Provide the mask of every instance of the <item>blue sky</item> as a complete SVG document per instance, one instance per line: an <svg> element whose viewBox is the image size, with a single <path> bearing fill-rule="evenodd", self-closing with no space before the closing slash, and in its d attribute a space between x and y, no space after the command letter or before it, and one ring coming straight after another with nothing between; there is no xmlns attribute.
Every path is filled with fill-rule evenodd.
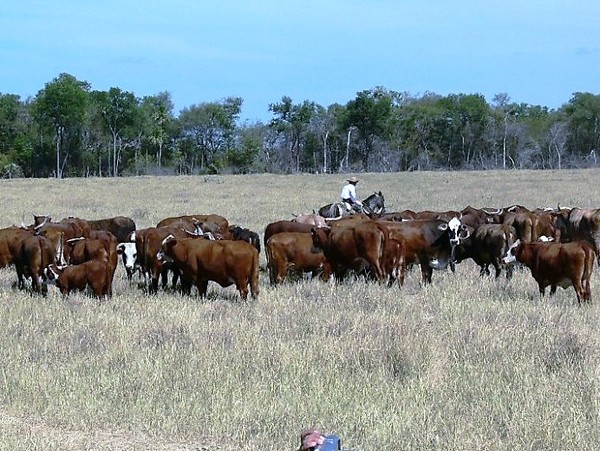
<svg viewBox="0 0 600 451"><path fill-rule="evenodd" d="M357 92L378 86L419 96L429 91L443 95L454 93L483 94L490 103L496 93L507 93L512 101L558 108L579 91L600 94L600 0L555 1L551 0L460 1L424 0L304 0L300 1L270 0L171 0L167 1L87 0L25 0L4 2L0 16L0 92L20 95L24 99L35 94L63 71L90 83L96 91L117 87L141 97L169 90L175 105L175 115L186 106L237 96L244 98L242 120L270 120L269 104L278 102L286 94L296 104L308 99L324 106L351 101Z"/></svg>

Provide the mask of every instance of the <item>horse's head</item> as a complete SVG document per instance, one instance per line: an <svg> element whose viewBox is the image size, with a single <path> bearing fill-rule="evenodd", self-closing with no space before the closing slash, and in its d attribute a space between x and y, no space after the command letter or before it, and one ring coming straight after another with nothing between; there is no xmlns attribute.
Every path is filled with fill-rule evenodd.
<svg viewBox="0 0 600 451"><path fill-rule="evenodd" d="M363 206L367 213L372 214L379 215L385 212L385 200L383 195L381 191L375 192L366 198L363 202Z"/></svg>

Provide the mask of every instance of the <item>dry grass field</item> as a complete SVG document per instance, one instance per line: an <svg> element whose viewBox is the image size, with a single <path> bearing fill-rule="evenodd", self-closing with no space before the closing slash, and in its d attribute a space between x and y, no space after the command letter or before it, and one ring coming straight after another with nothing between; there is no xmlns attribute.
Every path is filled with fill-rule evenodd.
<svg viewBox="0 0 600 451"><path fill-rule="evenodd" d="M163 292L151 297L127 282L122 265L116 272L113 298L106 304L76 293L64 300L52 286L46 299L11 289L16 274L12 268L0 270L0 450L294 450L301 430L312 425L341 436L344 447L356 450L600 450L600 392L600 271L596 266L592 279L592 305L577 306L572 288L541 299L529 271L517 271L513 280L481 278L472 262L463 262L455 272L435 271L432 285L422 288L418 269L412 269L402 290L357 280L336 284L306 279L272 288L263 272L259 300L240 301L235 290L211 284L207 299ZM183 214L217 213L262 235L267 223L314 209L337 199L344 175L250 175L244 176L150 177L109 179L0 180L2 227L32 221L31 212L49 214L57 220L69 216L95 219L119 215L131 216L139 228L154 226L161 218ZM460 209L466 206L493 207L512 205L600 207L600 170L577 171L437 172L386 174L360 174L359 193L362 199L375 190L383 190L389 210Z"/></svg>

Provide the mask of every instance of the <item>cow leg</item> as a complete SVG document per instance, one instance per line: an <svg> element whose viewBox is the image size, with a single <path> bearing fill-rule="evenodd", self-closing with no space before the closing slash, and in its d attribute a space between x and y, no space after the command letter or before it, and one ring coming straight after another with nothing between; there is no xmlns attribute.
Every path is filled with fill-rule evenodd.
<svg viewBox="0 0 600 451"><path fill-rule="evenodd" d="M429 264L429 259L425 259L420 261L420 264L422 276L422 280L423 284L430 284L432 281L432 277L433 269Z"/></svg>
<svg viewBox="0 0 600 451"><path fill-rule="evenodd" d="M550 296L555 295L557 289L557 285L553 284L555 285L551 285Z"/></svg>
<svg viewBox="0 0 600 451"><path fill-rule="evenodd" d="M196 285L197 286L199 293L200 297L205 297L207 293L208 285L208 280L206 280L198 279Z"/></svg>

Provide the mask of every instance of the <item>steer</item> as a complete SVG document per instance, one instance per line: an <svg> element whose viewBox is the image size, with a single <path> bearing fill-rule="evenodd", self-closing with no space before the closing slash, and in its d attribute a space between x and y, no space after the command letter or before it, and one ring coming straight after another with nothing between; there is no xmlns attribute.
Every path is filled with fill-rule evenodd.
<svg viewBox="0 0 600 451"><path fill-rule="evenodd" d="M322 280L327 281L331 273L331 267L324 254L321 250L317 251L312 251L313 245L311 235L307 233L295 232L282 232L272 236L265 245L267 260L267 267L269 271L271 284L276 284L284 281L289 269L293 268L296 271L305 273L311 272L314 277L318 272L322 272Z"/></svg>
<svg viewBox="0 0 600 451"><path fill-rule="evenodd" d="M0 229L0 268L4 268L14 264L17 255L20 242L25 238L32 235L33 231L20 227L14 226Z"/></svg>
<svg viewBox="0 0 600 451"><path fill-rule="evenodd" d="M253 298L257 297L259 293L259 253L255 247L244 241L234 241L226 240L214 241L202 239L184 238L177 238L170 234L163 240L157 259L162 260L166 257L170 258L181 272L182 279L186 282L185 290L189 295L189 289L192 284L196 286L201 297L206 296L209 281L214 281L223 287L235 284L243 301L247 299L249 288Z"/></svg>
<svg viewBox="0 0 600 451"><path fill-rule="evenodd" d="M418 220L397 222L393 221L377 221L383 226L388 229L390 238L399 240L404 243L405 262L407 266L418 263L421 268L422 280L424 284L431 284L433 269L444 269L450 264L451 269L455 268L451 250L470 235L458 218L454 217L448 222L440 219L432 220Z"/></svg>
<svg viewBox="0 0 600 451"><path fill-rule="evenodd" d="M530 268L532 275L538 284L540 295L544 295L546 286L551 286L550 295L555 294L558 285L564 288L573 286L576 293L578 304L582 301L591 301L590 277L593 270L594 260L594 249L588 242L582 241L567 243L543 242L527 243L517 240L508 250L503 260L506 263L520 262Z"/></svg>
<svg viewBox="0 0 600 451"><path fill-rule="evenodd" d="M575 240L585 240L592 244L595 250L599 264L600 262L600 209L589 209L573 208L570 212L568 219L568 225L572 239Z"/></svg>
<svg viewBox="0 0 600 451"><path fill-rule="evenodd" d="M282 220L270 223L266 227L264 232L263 243L266 243L270 237L278 233L285 232L293 232L310 233L314 226L307 224L299 223L294 221L288 220Z"/></svg>
<svg viewBox="0 0 600 451"><path fill-rule="evenodd" d="M156 227L162 227L171 226L173 223L182 221L190 223L194 228L199 226L204 232L218 233L225 239L231 239L228 220L222 216L214 214L205 214L201 215L182 215L184 216L165 218L159 222Z"/></svg>
<svg viewBox="0 0 600 451"><path fill-rule="evenodd" d="M295 215L294 219L292 221L300 223L307 224L311 225L315 227L327 227L328 225L324 217L316 213L308 214L307 212L302 214Z"/></svg>
<svg viewBox="0 0 600 451"><path fill-rule="evenodd" d="M461 241L461 244L456 247L455 256L457 263L470 258L480 267L480 275L490 275L489 265L493 266L495 270L495 277L498 278L503 267L502 260L508 249L514 242L517 239L514 227L506 224L488 224L484 223L479 226L471 233L469 238ZM506 275L508 279L512 276L512 266L506 267Z"/></svg>
<svg viewBox="0 0 600 451"><path fill-rule="evenodd" d="M154 293L158 292L159 276L162 280L162 288L166 288L168 281L168 273L171 269L174 272L172 282L175 287L179 274L176 267L170 261L159 261L156 256L161 247L161 243L167 236L172 235L178 238L187 238L191 236L189 231L181 228L164 226L166 227L149 228L138 230L132 235L135 240L135 263L132 265L138 265L144 277L145 282L145 286L149 293ZM127 246L129 253L132 251L132 246ZM117 250L125 257L125 250L121 251Z"/></svg>
<svg viewBox="0 0 600 451"><path fill-rule="evenodd" d="M384 260L388 231L376 222L369 220L352 225L330 228L313 228L311 232L314 248L322 249L328 261L337 280L340 281L344 279L350 269L360 273L369 268L380 282L384 280L387 275L384 268Z"/></svg>
<svg viewBox="0 0 600 451"><path fill-rule="evenodd" d="M106 231L111 233L114 235L118 242L127 242L130 234L136 230L136 225L132 218L123 216L117 216L117 217L95 220L87 220L91 231Z"/></svg>
<svg viewBox="0 0 600 451"><path fill-rule="evenodd" d="M32 281L32 291L40 293L47 295L47 288L46 279L43 271L46 266L54 263L56 256L55 249L51 242L42 236L31 235L25 238L19 243L17 254L14 261L17 273L18 285L20 289L24 289L24 277L31 277Z"/></svg>
<svg viewBox="0 0 600 451"><path fill-rule="evenodd" d="M96 297L106 301L112 294L112 279L108 262L100 260L93 259L78 265L74 265L63 267L59 267L54 264L47 266L44 271L46 277L51 284L55 284L63 295L68 295L71 291L76 290L82 291L89 287Z"/></svg>

